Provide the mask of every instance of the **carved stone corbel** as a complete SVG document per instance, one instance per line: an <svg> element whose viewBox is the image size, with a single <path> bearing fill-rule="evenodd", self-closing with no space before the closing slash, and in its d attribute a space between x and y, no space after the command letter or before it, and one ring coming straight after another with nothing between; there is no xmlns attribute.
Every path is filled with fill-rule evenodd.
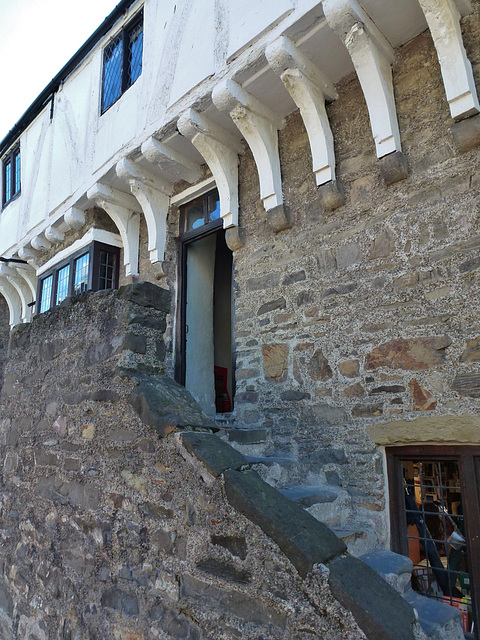
<svg viewBox="0 0 480 640"><path fill-rule="evenodd" d="M53 244L58 244L64 241L65 235L62 231L51 226L46 228L44 233L47 240Z"/></svg>
<svg viewBox="0 0 480 640"><path fill-rule="evenodd" d="M177 127L181 134L190 139L192 143L202 156L212 172L219 193L220 203L220 214L223 220L224 229L238 225L238 154L243 151L240 141L227 131L212 122L202 114L193 109L188 109L178 120Z"/></svg>
<svg viewBox="0 0 480 640"><path fill-rule="evenodd" d="M148 249L151 263L163 261L165 250L167 217L173 185L153 174L129 160L125 158L118 162L116 167L117 175L129 185L132 194L140 204L144 214L147 226L148 236Z"/></svg>
<svg viewBox="0 0 480 640"><path fill-rule="evenodd" d="M174 176L176 180L184 180L192 184L202 177L202 172L201 165L166 145L155 138L151 137L141 145L141 150L142 154L149 162L170 174Z"/></svg>
<svg viewBox="0 0 480 640"><path fill-rule="evenodd" d="M64 214L64 221L69 228L79 230L85 225L86 221L85 211L75 207L73 207Z"/></svg>
<svg viewBox="0 0 480 640"><path fill-rule="evenodd" d="M214 88L212 95L215 106L221 111L228 112L252 151L256 163L260 184L260 194L264 207L267 212L283 205L283 197L278 142L278 129L282 128L284 123L283 119L269 109L232 79L226 79Z"/></svg>
<svg viewBox="0 0 480 640"><path fill-rule="evenodd" d="M419 0L433 39L441 69L446 94L452 118L457 120L480 113L480 106L471 64L467 57L462 37L460 22L461 15L453 0Z"/></svg>
<svg viewBox="0 0 480 640"><path fill-rule="evenodd" d="M395 105L391 64L394 59L393 49L386 39L366 13L357 0L323 0L323 9L328 24L345 45L352 60L365 97L378 158L382 158L390 154L396 154L393 161L398 164L396 173L396 181L407 178L406 165L402 156L399 130Z"/></svg>
<svg viewBox="0 0 480 640"><path fill-rule="evenodd" d="M94 202L100 207L106 211L118 228L123 243L125 272L126 276L131 276L138 275L139 247L140 216L138 211L140 207L134 197L102 183L96 183L87 193L87 197Z"/></svg>

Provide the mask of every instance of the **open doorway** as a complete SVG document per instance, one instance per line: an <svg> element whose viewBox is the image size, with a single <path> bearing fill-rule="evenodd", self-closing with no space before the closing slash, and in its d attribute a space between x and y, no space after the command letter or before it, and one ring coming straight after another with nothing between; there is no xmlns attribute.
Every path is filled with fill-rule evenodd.
<svg viewBox="0 0 480 640"><path fill-rule="evenodd" d="M179 273L177 331L176 377L191 393L207 414L224 413L233 410L234 383L232 349L232 254L225 243L225 235L220 217L218 193L214 191L199 198L181 208L181 233L179 241Z"/></svg>

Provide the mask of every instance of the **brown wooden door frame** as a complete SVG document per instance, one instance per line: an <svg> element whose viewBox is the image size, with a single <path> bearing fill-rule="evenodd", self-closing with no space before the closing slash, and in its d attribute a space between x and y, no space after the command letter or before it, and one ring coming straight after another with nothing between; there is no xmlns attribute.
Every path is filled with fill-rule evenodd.
<svg viewBox="0 0 480 640"><path fill-rule="evenodd" d="M412 446L390 447L386 449L387 470L391 529L391 547L393 551L408 556L408 545L405 528L401 525L403 521L405 512L403 490L404 492L401 460L456 460L459 464L466 539L466 543L469 566L472 601L472 610L475 622L475 636L479 639L480 609L480 446L456 445L443 446L431 445L414 445Z"/></svg>
<svg viewBox="0 0 480 640"><path fill-rule="evenodd" d="M186 304L187 282L187 255L188 245L206 236L220 231L223 227L223 219L217 219L199 228L185 233L179 236L177 258L177 286L176 309L175 340L175 351L174 374L175 380L180 384L185 385L186 347Z"/></svg>

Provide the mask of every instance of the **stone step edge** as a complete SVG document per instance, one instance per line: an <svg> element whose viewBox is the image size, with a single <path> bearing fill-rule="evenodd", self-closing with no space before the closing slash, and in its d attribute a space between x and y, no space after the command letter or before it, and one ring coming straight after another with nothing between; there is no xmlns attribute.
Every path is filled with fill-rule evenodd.
<svg viewBox="0 0 480 640"><path fill-rule="evenodd" d="M297 570L301 577L305 578L312 572L314 565L321 563L329 568L329 585L332 593L340 603L352 613L358 625L369 640L416 640L423 635L417 623L414 608L376 572L363 561L348 554L345 545L329 528L267 483L254 471L250 469L246 458L222 439L208 432L185 431L179 435L179 440L188 454L196 457L214 478L223 475L226 496L230 505L263 530L280 548Z"/></svg>

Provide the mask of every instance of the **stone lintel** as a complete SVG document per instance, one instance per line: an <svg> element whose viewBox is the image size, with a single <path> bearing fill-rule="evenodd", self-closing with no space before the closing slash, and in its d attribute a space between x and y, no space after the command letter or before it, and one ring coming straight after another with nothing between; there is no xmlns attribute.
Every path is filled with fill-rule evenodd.
<svg viewBox="0 0 480 640"><path fill-rule="evenodd" d="M405 179L408 177L408 169L406 157L400 150L379 158L379 167L381 176L383 180L384 184L388 186Z"/></svg>
<svg viewBox="0 0 480 640"><path fill-rule="evenodd" d="M325 211L332 211L342 206L345 202L345 196L342 184L337 179L320 186L317 191L322 206Z"/></svg>
<svg viewBox="0 0 480 640"><path fill-rule="evenodd" d="M455 144L458 150L463 153L467 152L480 146L480 115L477 115L457 122L452 125L452 132Z"/></svg>
<svg viewBox="0 0 480 640"><path fill-rule="evenodd" d="M379 446L398 446L416 444L480 444L480 415L469 415L422 416L414 420L397 420L386 423L377 423L366 427L367 435Z"/></svg>
<svg viewBox="0 0 480 640"><path fill-rule="evenodd" d="M288 206L281 204L271 209L267 213L267 218L270 225L276 233L290 228L293 226L291 221Z"/></svg>

